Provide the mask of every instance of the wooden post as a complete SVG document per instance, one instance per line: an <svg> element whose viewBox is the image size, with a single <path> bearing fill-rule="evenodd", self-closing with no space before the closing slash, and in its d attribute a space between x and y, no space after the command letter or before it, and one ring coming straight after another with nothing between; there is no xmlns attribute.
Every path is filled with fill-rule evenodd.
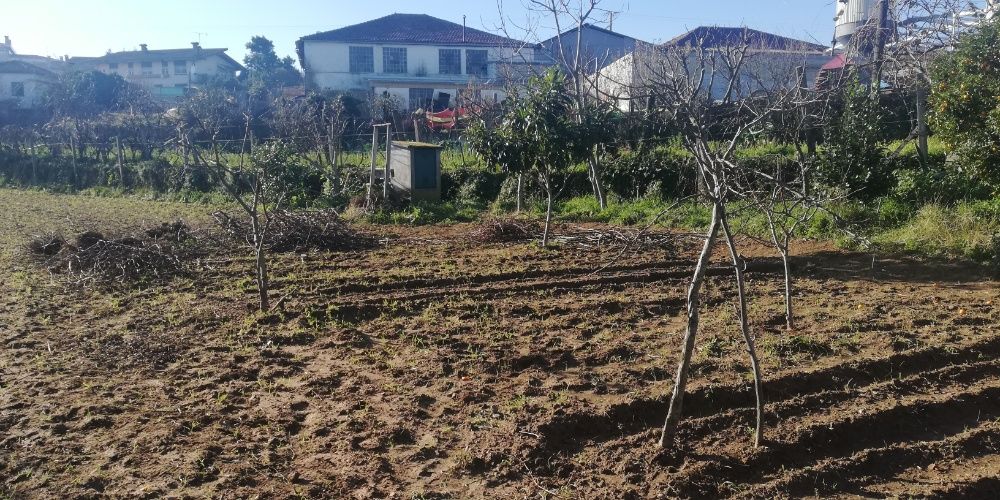
<svg viewBox="0 0 1000 500"><path fill-rule="evenodd" d="M366 208L370 210L372 208L374 184L375 180L376 157L378 146L378 126L373 126L373 135L371 152L370 175L370 181L368 187L366 203Z"/></svg>
<svg viewBox="0 0 1000 500"><path fill-rule="evenodd" d="M386 162L383 177L383 203L387 208L389 205L389 183L391 159L391 153L392 141L391 136L392 126L387 124L386 129Z"/></svg>
<svg viewBox="0 0 1000 500"><path fill-rule="evenodd" d="M37 187L38 183L38 179L37 172L38 167L37 148L38 146L33 138L31 147L32 167L32 184Z"/></svg>
<svg viewBox="0 0 1000 500"><path fill-rule="evenodd" d="M336 144L335 124L331 123L329 129L328 144L329 156L332 172L332 179L331 194L339 194L340 190L340 178L339 157L337 149L338 144Z"/></svg>
<svg viewBox="0 0 1000 500"><path fill-rule="evenodd" d="M415 118L413 120L415 141L417 142L421 142L420 131L419 120Z"/></svg>

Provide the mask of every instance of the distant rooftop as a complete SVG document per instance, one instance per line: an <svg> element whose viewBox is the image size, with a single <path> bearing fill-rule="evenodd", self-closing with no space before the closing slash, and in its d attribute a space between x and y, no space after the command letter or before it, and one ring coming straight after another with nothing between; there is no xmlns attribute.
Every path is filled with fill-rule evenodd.
<svg viewBox="0 0 1000 500"><path fill-rule="evenodd" d="M243 69L242 65L227 54L227 48L203 48L192 43L192 48L175 49L145 50L112 52L100 57L75 57L70 59L71 62L112 63L176 60L188 60L199 59L214 55L220 57L239 69Z"/></svg>
<svg viewBox="0 0 1000 500"><path fill-rule="evenodd" d="M23 61L14 60L8 61L0 62L0 74L32 74L49 77L54 77L57 75L53 72L48 70Z"/></svg>
<svg viewBox="0 0 1000 500"><path fill-rule="evenodd" d="M751 46L777 51L804 52L824 52L827 48L826 46L751 29L742 27L725 27L703 26L694 29L675 38L664 44L668 46L692 46L701 45L707 48L729 46L743 43L744 35Z"/></svg>
<svg viewBox="0 0 1000 500"><path fill-rule="evenodd" d="M299 43L306 41L322 41L356 43L380 43L477 46L521 46L524 42L500 36L427 15L419 14L393 14L377 19L330 31L318 33L300 38Z"/></svg>

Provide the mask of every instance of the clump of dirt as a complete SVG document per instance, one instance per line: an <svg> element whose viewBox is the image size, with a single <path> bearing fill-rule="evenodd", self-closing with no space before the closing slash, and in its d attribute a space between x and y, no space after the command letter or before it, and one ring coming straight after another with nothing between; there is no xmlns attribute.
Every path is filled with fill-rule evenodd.
<svg viewBox="0 0 1000 500"><path fill-rule="evenodd" d="M178 247L155 241L145 241L136 237L128 236L112 239L97 231L86 231L76 236L71 244L62 236L48 235L32 239L27 246L28 253L52 273L71 276L80 284L117 285L129 285L167 280L184 272L182 257L183 253Z"/></svg>
<svg viewBox="0 0 1000 500"><path fill-rule="evenodd" d="M310 211L280 211L268 214L268 223L267 237L269 250L276 253L284 253L301 252L310 250L337 251L364 250L376 246L378 242L376 238L356 231L333 210L312 210ZM234 240L250 243L254 240L250 220L234 218L225 212L219 211L212 214L218 223Z"/></svg>
<svg viewBox="0 0 1000 500"><path fill-rule="evenodd" d="M483 221L471 233L472 238L483 243L507 243L531 240L541 234L542 230L539 224L534 221L516 218L491 218Z"/></svg>

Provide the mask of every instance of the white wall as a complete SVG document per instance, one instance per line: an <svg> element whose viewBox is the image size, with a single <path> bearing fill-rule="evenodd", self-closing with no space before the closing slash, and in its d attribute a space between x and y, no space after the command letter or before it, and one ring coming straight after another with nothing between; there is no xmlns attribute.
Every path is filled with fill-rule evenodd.
<svg viewBox="0 0 1000 500"><path fill-rule="evenodd" d="M821 67L830 57L821 53L766 51L765 52L750 53L744 64L741 76L741 86L737 90L740 95L747 96L756 91L772 89L796 84L794 80L796 67L801 66L805 68L806 86L811 88ZM628 55L602 69L598 74L598 87L603 98L616 99L619 108L626 111L633 107L645 107L645 102L631 103L632 93L644 84L643 75L649 70L643 66L649 64L648 57L657 57L653 52L643 51ZM728 75L718 74L711 91L713 99L722 99L727 89L729 81ZM698 66L693 54L689 63L692 68ZM708 84L712 76L706 73L704 83ZM652 63L663 72L662 64Z"/></svg>
<svg viewBox="0 0 1000 500"><path fill-rule="evenodd" d="M520 60L521 55L515 55L511 48L497 48L445 46L377 44L354 44L306 40L303 48L306 74L312 84L321 89L343 91L372 91L377 84L372 83L371 79L388 80L397 77L411 79L423 79L424 84L417 80L407 87L427 87L439 83L447 83L444 88L454 90L474 81L481 83L497 77L497 64L501 61ZM350 46L373 47L374 73L356 74L350 72L349 50ZM388 74L383 72L383 51L385 47L407 48L407 74ZM440 75L439 49L461 49L461 75ZM466 50L488 50L488 74L484 77L467 75ZM525 50L525 59L530 62L534 60L534 50Z"/></svg>

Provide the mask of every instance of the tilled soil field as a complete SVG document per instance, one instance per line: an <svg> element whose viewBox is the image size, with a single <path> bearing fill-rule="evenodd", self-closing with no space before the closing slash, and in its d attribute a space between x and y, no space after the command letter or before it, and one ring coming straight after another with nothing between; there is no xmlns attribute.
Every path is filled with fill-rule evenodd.
<svg viewBox="0 0 1000 500"><path fill-rule="evenodd" d="M703 320L681 431L665 450L657 445L684 327L684 295L695 252L694 241L682 234L626 253L617 244L577 238L545 251L528 242L485 243L470 236L477 226L358 228L380 239L378 247L354 252L309 252L275 257L272 313L255 314L251 261L238 250L220 248L186 275L143 288L84 289L27 262L21 249L30 236L49 232L132 231L177 218L209 227L205 207L124 200L102 200L0 191L6 217L0 225L0 495L15 498L116 497L408 498L941 497L996 498L1000 493L1000 325L992 270L971 264L841 252L827 243L801 242L796 249L798 329L783 328L781 278L772 251L748 242L752 323L765 370L765 446L752 448L753 399L747 357L737 328L731 281L721 252L710 270Z"/></svg>

